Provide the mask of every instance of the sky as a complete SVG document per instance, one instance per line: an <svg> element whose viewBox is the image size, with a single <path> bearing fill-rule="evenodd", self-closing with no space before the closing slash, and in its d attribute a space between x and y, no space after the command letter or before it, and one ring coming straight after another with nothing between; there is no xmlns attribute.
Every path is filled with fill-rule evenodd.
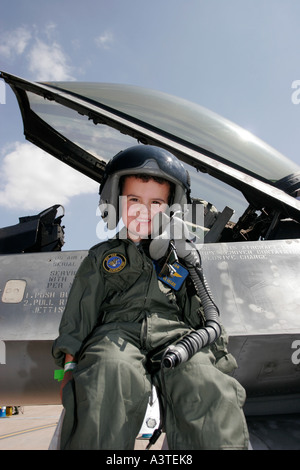
<svg viewBox="0 0 300 470"><path fill-rule="evenodd" d="M34 81L92 81L131 84L164 92L180 97L205 107L243 127L300 165L300 4L299 0L90 0L81 1L75 0L2 0L0 19L0 70ZM22 121L16 99L9 87L0 79L0 227L17 224L20 216L37 214L53 204L63 204L65 211L65 241L64 250L76 250L87 249L99 241L97 236L98 214L98 188L95 183L45 153L25 140Z"/></svg>

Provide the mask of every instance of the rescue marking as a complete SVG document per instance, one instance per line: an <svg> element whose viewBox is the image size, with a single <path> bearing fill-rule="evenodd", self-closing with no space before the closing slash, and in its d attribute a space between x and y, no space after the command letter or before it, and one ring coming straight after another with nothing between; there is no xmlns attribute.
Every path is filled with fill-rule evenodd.
<svg viewBox="0 0 300 470"><path fill-rule="evenodd" d="M110 253L112 254L107 255L104 260L103 262L103 266L106 271L110 273L116 273L121 271L124 269L126 265L126 261L125 257L121 254L115 253Z"/></svg>

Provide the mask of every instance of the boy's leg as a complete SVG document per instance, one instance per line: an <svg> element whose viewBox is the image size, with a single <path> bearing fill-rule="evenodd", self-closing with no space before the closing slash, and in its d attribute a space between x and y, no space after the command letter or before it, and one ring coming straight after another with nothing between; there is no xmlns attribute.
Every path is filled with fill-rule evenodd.
<svg viewBox="0 0 300 470"><path fill-rule="evenodd" d="M69 438L64 437L67 449L109 449L118 450L125 449L129 450L134 448L135 440L143 421L151 391L151 382L144 369L144 357L134 345L123 339L126 335L116 329L109 332L103 337L98 336L87 346L82 355L74 375L74 387L76 414L76 419L74 429Z"/></svg>
<svg viewBox="0 0 300 470"><path fill-rule="evenodd" d="M213 365L214 359L210 350L206 348L186 362L173 369L164 369L164 377L167 399L166 422L166 432L169 449L179 450L214 449L248 449L248 432L245 418L242 409L245 398L245 392L243 388L235 379L221 372ZM157 374L158 386L161 391L161 377Z"/></svg>

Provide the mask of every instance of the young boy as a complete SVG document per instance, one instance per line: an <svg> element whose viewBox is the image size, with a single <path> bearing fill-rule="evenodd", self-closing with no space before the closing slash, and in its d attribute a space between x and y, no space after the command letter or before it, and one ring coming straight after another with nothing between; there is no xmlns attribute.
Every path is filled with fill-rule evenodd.
<svg viewBox="0 0 300 470"><path fill-rule="evenodd" d="M135 146L117 154L108 164L100 190L101 210L109 228L116 227L121 214L125 227L115 238L101 243L92 248L77 272L60 326L59 337L54 341L53 352L56 363L66 369L62 386L62 398L65 411L61 442L61 449L86 449L133 450L136 437L141 428L153 383L164 401L164 423L169 449L248 449L248 433L242 409L245 398L245 391L236 380L218 369L213 345L205 346L188 360L173 368L162 370L149 367L149 357L155 352L164 348L203 325L203 308L188 276L177 291L159 279L149 252L154 216L159 212L164 212L170 207L182 207L189 199L190 188L189 177L180 161L168 152L157 147ZM121 200L119 215L119 195Z"/></svg>

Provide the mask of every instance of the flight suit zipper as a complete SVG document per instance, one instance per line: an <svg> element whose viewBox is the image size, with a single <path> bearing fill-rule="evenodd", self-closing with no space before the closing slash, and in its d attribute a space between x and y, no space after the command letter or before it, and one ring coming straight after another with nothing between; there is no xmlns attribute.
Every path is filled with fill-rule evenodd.
<svg viewBox="0 0 300 470"><path fill-rule="evenodd" d="M142 258L144 267L146 268L147 266L147 271L149 272L148 276L146 294L145 292L143 308L145 315L142 321L141 334L141 344L142 348L147 350L147 346L148 324L148 317L151 312L147 309L147 303L149 299L149 292L152 282L154 268L152 263L151 261L146 255L141 247L137 247L137 249L139 253Z"/></svg>

